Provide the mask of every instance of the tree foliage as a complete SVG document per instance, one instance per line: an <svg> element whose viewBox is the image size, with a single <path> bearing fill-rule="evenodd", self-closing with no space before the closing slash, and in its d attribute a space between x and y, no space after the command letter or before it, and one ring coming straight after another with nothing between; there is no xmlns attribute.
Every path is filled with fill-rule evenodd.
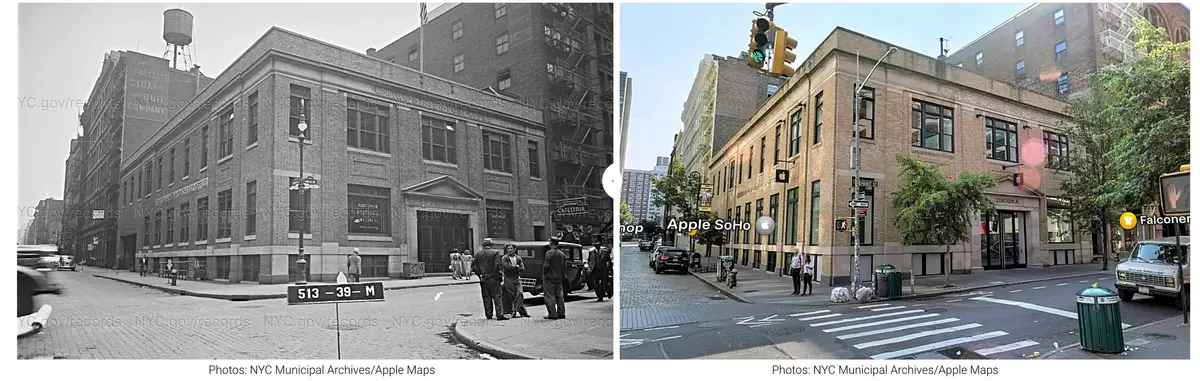
<svg viewBox="0 0 1200 381"><path fill-rule="evenodd" d="M669 207L672 212L676 212L686 220L694 219L697 215L696 208L697 196L699 192L699 181L689 176L677 158L673 158L670 169L665 176L653 179L652 199L656 206Z"/></svg>
<svg viewBox="0 0 1200 381"><path fill-rule="evenodd" d="M970 240L971 220L985 211L994 210L994 205L984 194L984 190L998 186L998 180L992 175L967 172L960 173L954 181L945 178L936 165L924 163L909 155L897 155L896 159L901 168L900 175L900 186L892 194L893 207L897 211L894 220L901 233L903 245L932 244L946 247L946 260L948 264L954 263L950 246ZM950 286L950 277L952 266L946 267L946 285Z"/></svg>
<svg viewBox="0 0 1200 381"><path fill-rule="evenodd" d="M630 209L627 203L622 202L620 212L620 221L622 225L627 225L632 221L633 217L631 213Z"/></svg>

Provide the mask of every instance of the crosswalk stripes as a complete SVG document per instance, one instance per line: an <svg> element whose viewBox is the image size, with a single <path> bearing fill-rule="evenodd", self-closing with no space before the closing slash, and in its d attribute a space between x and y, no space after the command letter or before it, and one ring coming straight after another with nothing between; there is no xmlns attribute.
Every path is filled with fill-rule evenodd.
<svg viewBox="0 0 1200 381"><path fill-rule="evenodd" d="M893 359L946 349L956 346L980 348L972 351L984 356L993 356L1039 345L1035 340L1017 340L1008 343L996 342L1010 333L998 330L989 330L981 324L943 315L945 310L927 310L916 306L894 305L885 302L862 306L856 306L849 310L830 309L790 314L790 318L827 333L834 334L836 339L845 344L861 351L872 359Z"/></svg>

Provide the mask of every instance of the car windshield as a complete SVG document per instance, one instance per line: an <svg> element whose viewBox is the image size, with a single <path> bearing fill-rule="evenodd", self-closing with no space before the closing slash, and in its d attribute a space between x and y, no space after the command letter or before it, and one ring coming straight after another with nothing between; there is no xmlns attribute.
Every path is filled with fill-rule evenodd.
<svg viewBox="0 0 1200 381"><path fill-rule="evenodd" d="M1139 243L1132 252L1129 258L1130 261L1150 263L1164 263L1175 264L1178 257L1179 259L1179 251L1175 245L1169 245L1154 243ZM1183 247L1184 260L1186 264L1187 246Z"/></svg>
<svg viewBox="0 0 1200 381"><path fill-rule="evenodd" d="M685 254L685 252L681 250L670 250L666 251L662 251L661 254L663 255L667 255L671 257L678 257Z"/></svg>

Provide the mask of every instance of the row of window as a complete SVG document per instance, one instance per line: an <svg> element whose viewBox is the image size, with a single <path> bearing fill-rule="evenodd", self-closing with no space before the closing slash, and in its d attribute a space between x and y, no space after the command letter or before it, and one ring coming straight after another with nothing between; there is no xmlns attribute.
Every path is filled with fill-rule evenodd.
<svg viewBox="0 0 1200 381"><path fill-rule="evenodd" d="M1065 40L1055 43L1054 52L1055 61L1061 61L1066 59L1067 55L1067 44ZM983 51L978 51L975 56L976 66L982 66L984 62L984 55ZM1019 77L1024 75L1025 60L1021 60L1017 62L1017 76ZM1018 31L1016 35L1016 40L1017 46L1023 46L1024 40L1023 31Z"/></svg>
<svg viewBox="0 0 1200 381"><path fill-rule="evenodd" d="M424 160L453 164L458 164L456 127L455 123L430 117L422 117L422 156ZM482 150L484 169L504 173L513 173L512 166L513 161L511 135L484 130L482 139L483 143ZM538 142L530 139L527 143L529 157L528 162L529 175L534 178L541 178L540 152Z"/></svg>
<svg viewBox="0 0 1200 381"><path fill-rule="evenodd" d="M911 146L953 153L955 137L954 108L919 100L912 100ZM1019 162L1018 134L1016 122L989 117L985 121L985 132L986 158L1015 163ZM751 146L748 151L748 158L740 153L736 161L732 160L723 168L724 174L717 172L711 180L717 193L732 190L735 186L754 177L755 147ZM1068 162L1068 146L1066 137L1058 133L1046 131L1043 136L1048 169L1064 169ZM875 91L867 86L862 88L859 104L859 137L865 139L874 139ZM800 153L803 110L797 110L788 117L787 158ZM823 93L818 93L814 99L813 145L820 143L823 118ZM776 125L772 165L783 160L780 144L783 140L782 125ZM764 174L767 162L767 136L762 136L759 142L758 174Z"/></svg>

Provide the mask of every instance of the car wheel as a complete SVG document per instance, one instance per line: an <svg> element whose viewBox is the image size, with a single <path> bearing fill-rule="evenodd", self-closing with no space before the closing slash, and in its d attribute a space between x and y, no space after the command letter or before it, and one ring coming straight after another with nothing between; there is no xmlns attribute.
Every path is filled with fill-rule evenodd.
<svg viewBox="0 0 1200 381"><path fill-rule="evenodd" d="M1118 294L1121 300L1127 302L1132 300L1134 295L1134 292L1126 290L1118 290Z"/></svg>
<svg viewBox="0 0 1200 381"><path fill-rule="evenodd" d="M20 317L29 315L34 313L33 290L33 285L31 280L26 277L21 277L18 282L17 299L17 316Z"/></svg>

